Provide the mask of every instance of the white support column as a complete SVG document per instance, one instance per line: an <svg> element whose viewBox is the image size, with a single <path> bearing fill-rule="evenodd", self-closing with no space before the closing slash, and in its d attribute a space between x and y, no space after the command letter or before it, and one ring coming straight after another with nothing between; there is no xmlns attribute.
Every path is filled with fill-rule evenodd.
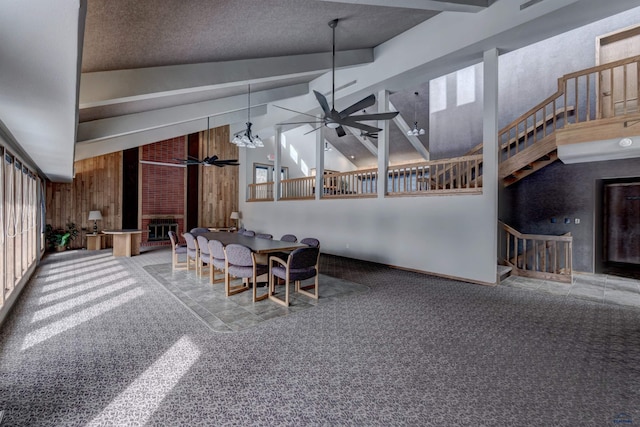
<svg viewBox="0 0 640 427"><path fill-rule="evenodd" d="M388 182L387 168L389 156L389 127L387 121L378 121L378 127L382 129L378 134L378 173L377 192L378 198L384 198L386 194ZM378 91L378 97L377 101L378 105L378 113L389 112L389 92L385 90Z"/></svg>
<svg viewBox="0 0 640 427"><path fill-rule="evenodd" d="M274 201L279 201L282 195L281 190L281 149L282 127L279 125L275 125L275 148L274 171Z"/></svg>
<svg viewBox="0 0 640 427"><path fill-rule="evenodd" d="M497 259L498 243L497 244L498 232L497 224L498 216L498 112L499 64L499 51L495 48L484 52L483 72L484 78L483 123L483 195L488 201L487 205L489 210L487 217L494 219L487 225L489 233L488 237L492 243L491 249L492 259ZM494 276L497 277L497 263L493 262Z"/></svg>
<svg viewBox="0 0 640 427"><path fill-rule="evenodd" d="M315 196L315 200L320 200L323 194L324 190L324 184L323 180L324 172L324 146L325 134L324 136L325 128L323 124L316 132L316 168L315 189L316 187ZM322 116L319 116L318 121L322 122Z"/></svg>

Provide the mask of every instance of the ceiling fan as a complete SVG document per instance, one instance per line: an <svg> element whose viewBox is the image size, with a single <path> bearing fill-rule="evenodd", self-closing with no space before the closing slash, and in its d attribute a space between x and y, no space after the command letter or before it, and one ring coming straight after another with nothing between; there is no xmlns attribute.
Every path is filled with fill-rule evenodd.
<svg viewBox="0 0 640 427"><path fill-rule="evenodd" d="M181 159L175 158L174 160L178 161L187 166L192 165L215 166L219 167L230 166L239 166L238 159L229 159L227 160L219 159L217 155L210 156L212 157L207 156L201 161L189 155L187 159Z"/></svg>
<svg viewBox="0 0 640 427"><path fill-rule="evenodd" d="M347 135L343 126L359 129L372 135L382 129L359 122L370 120L389 120L394 118L399 112L353 115L353 113L371 106L375 104L376 100L375 96L372 94L348 107L340 111L335 110L335 30L338 24L339 19L334 19L328 23L333 32L332 57L332 104L330 108L325 96L319 92L314 90L314 94L324 113L322 119L313 121L280 123L281 125L292 124L317 124L321 125L310 132L320 129L323 125L336 130L337 136L340 137ZM313 117L314 116L285 108L276 106L276 107Z"/></svg>

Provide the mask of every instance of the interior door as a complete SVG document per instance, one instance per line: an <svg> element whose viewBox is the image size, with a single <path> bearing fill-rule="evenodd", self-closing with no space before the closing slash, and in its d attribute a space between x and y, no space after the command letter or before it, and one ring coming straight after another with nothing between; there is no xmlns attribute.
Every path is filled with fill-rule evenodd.
<svg viewBox="0 0 640 427"><path fill-rule="evenodd" d="M630 183L614 183L605 185L604 192L604 214L605 226L604 251L606 263L640 264L640 181Z"/></svg>
<svg viewBox="0 0 640 427"><path fill-rule="evenodd" d="M608 118L638 111L638 64L630 64L629 65L600 73L600 95L598 99L601 109L602 118ZM604 64L634 56L640 55L640 26L636 26L598 37L596 44L597 46L596 59L597 65Z"/></svg>

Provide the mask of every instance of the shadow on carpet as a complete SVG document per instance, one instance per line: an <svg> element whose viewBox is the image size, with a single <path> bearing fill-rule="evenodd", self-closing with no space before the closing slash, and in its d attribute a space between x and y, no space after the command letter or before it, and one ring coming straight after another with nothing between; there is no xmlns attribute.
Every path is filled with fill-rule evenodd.
<svg viewBox="0 0 640 427"><path fill-rule="evenodd" d="M253 302L251 290L226 298L224 290L224 282L210 284L208 273L199 279L194 271L172 271L170 263L144 266L145 270L201 320L216 332L229 332L240 331L260 324L268 320L288 315L348 296L369 291L369 286L363 285L321 274L319 280L319 299L315 300L293 292L293 284L290 285L290 307L285 307L269 300ZM263 294L268 288L258 288L258 295ZM312 281L304 281L303 283L312 283ZM283 290L283 286L278 287Z"/></svg>

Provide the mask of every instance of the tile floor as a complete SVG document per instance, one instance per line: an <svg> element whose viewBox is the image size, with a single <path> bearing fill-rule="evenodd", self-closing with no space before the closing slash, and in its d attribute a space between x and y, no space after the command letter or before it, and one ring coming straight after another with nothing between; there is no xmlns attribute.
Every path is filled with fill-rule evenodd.
<svg viewBox="0 0 640 427"><path fill-rule="evenodd" d="M575 273L571 284L548 281L523 277L511 276L501 282L502 286L526 289L537 292L549 293L566 297L593 301L608 304L614 304L635 307L640 309L640 280L633 279L610 275Z"/></svg>

